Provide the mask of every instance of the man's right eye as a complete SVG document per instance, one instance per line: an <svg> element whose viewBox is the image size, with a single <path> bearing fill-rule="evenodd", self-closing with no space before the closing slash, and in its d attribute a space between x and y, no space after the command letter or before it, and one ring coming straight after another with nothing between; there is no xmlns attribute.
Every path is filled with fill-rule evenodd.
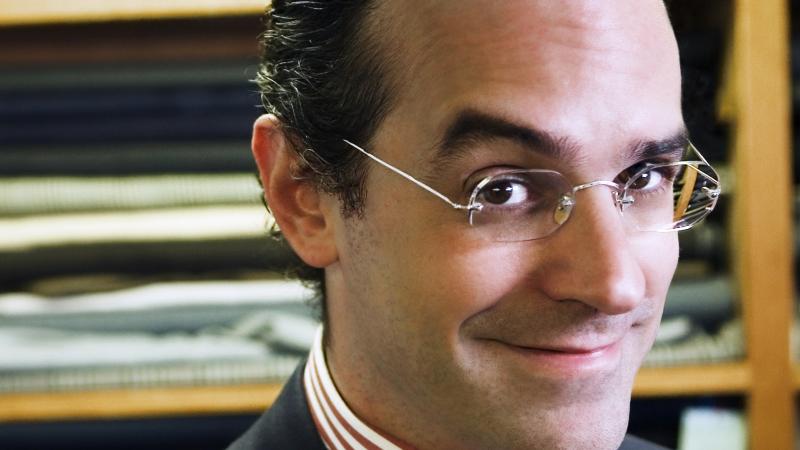
<svg viewBox="0 0 800 450"><path fill-rule="evenodd" d="M478 196L478 200L483 203L484 202L490 205L515 206L526 203L529 199L529 191L525 185L517 180L502 179L490 182L482 188Z"/></svg>

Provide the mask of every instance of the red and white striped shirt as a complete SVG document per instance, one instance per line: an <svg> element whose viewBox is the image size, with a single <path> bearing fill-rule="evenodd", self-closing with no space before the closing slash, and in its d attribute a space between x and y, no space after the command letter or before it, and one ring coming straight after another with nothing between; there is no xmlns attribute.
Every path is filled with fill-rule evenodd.
<svg viewBox="0 0 800 450"><path fill-rule="evenodd" d="M397 439L375 429L366 424L353 413L341 397L333 382L327 367L322 340L323 330L321 326L318 331L305 368L304 377L304 387L310 411L323 442L329 450L409 450L414 448Z"/></svg>

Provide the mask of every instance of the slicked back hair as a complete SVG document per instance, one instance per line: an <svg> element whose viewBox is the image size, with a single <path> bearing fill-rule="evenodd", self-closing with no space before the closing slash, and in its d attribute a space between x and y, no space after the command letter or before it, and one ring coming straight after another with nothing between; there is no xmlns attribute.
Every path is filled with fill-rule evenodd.
<svg viewBox="0 0 800 450"><path fill-rule="evenodd" d="M341 139L347 139L367 145L389 108L390 92L386 59L387 53L381 50L378 39L370 33L370 16L375 9L374 0L274 0L265 17L266 30L261 37L262 57L256 81L260 91L265 112L273 114L279 119L299 163L293 175L314 184L317 189L338 196L344 217L362 215L365 195L364 182L366 167L364 157L346 146ZM318 306L321 319L326 322L324 270L300 264L289 271L317 291L320 299ZM280 239L280 232L273 228L271 235Z"/></svg>

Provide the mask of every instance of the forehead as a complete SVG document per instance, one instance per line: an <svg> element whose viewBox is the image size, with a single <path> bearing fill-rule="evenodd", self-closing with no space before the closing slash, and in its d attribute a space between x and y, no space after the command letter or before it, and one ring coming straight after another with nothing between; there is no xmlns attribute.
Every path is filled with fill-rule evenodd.
<svg viewBox="0 0 800 450"><path fill-rule="evenodd" d="M391 65L399 82L395 107L382 127L386 139L403 139L407 144L430 148L462 110L478 110L571 139L579 144L604 145L618 147L634 139L662 138L672 134L681 126L680 95L680 72L675 41L661 0L630 0L608 1L576 0L557 2L542 0L500 2L473 0L457 1L407 0L386 2L377 14L390 32L383 34L386 47L392 52Z"/></svg>

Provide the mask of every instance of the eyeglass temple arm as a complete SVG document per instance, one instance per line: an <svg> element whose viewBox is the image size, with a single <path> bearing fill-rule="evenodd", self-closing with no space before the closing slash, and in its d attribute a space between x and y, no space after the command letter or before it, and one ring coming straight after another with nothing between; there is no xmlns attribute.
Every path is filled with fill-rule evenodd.
<svg viewBox="0 0 800 450"><path fill-rule="evenodd" d="M706 159L699 151L694 145L693 143L689 142L689 146L700 159L701 161L707 165L711 166Z"/></svg>
<svg viewBox="0 0 800 450"><path fill-rule="evenodd" d="M444 201L455 209L464 210L476 209L468 205L462 205L454 202L442 194L425 184L417 180L410 175L373 155L354 143L346 139L342 139L345 143L351 146L371 159L389 170L401 176Z"/></svg>
<svg viewBox="0 0 800 450"><path fill-rule="evenodd" d="M694 152L700 159L703 163L707 165L717 177L716 180L714 180L717 186L715 189L703 188L703 189L707 196L714 199L714 203L711 208L716 204L716 199L721 193L721 183L719 179L719 175L714 168L690 141L689 145ZM706 178L709 177L705 174L700 173Z"/></svg>

